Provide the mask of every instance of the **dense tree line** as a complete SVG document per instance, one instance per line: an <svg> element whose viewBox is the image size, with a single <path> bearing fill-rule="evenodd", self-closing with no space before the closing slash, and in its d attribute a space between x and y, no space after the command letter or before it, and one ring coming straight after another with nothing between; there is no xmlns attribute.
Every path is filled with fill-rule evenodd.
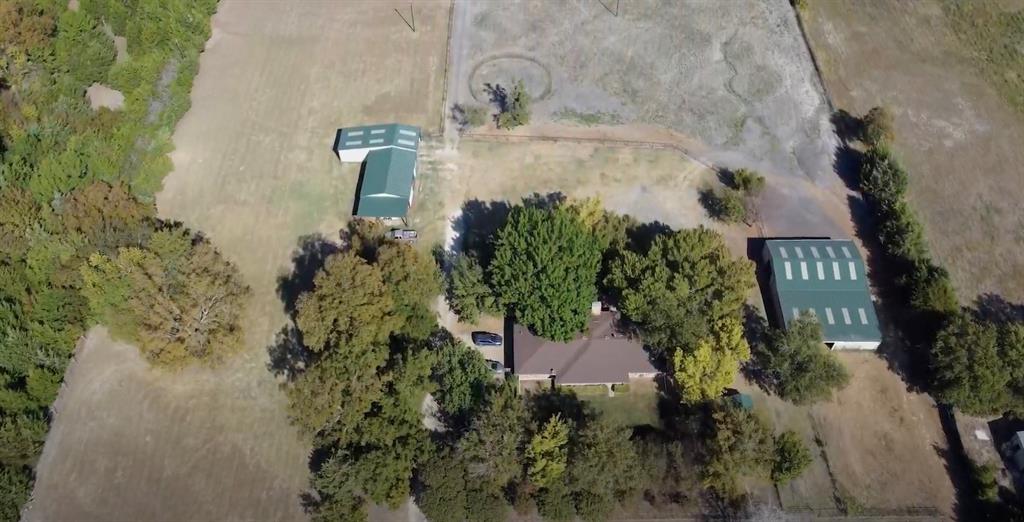
<svg viewBox="0 0 1024 522"><path fill-rule="evenodd" d="M207 38L215 1L116 0L83 0L77 12L67 9L67 2L52 0L13 0L0 3L0 310L0 476L0 520L15 520L31 489L32 468L41 449L49 421L48 408L56 394L74 344L94 320L110 321L116 333L139 343L152 362L181 362L186 355L213 361L221 357L221 343L238 333L233 301L246 291L234 278L234 272L208 244L188 231L155 219L152 195L171 166L167 154L173 125L185 111L198 54ZM104 83L126 95L122 110L92 110L83 94L93 82ZM128 58L115 64L116 51L108 32L128 37ZM155 317L142 312L153 305L162 312ZM127 268L141 268L125 279Z"/></svg>
<svg viewBox="0 0 1024 522"><path fill-rule="evenodd" d="M1019 319L1009 318L994 320L974 311L961 307L948 272L933 260L924 237L923 228L907 201L908 174L889 146L894 136L891 114L883 108L874 108L864 117L861 139L868 145L860 173L860 188L878 217L877 232L893 285L895 302L899 305L898 323L907 340L914 346L925 347L928 384L933 395L939 400L973 414L989 415L1021 410L1024 403L1024 375L1014 369L1024 352L1024 327Z"/></svg>

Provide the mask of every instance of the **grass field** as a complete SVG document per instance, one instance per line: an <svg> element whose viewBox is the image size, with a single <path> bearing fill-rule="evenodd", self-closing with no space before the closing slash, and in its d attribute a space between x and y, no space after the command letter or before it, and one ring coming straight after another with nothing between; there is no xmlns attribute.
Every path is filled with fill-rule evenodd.
<svg viewBox="0 0 1024 522"><path fill-rule="evenodd" d="M416 2L416 32L411 31L393 9L409 4L379 1L220 2L191 96L192 106L174 132L174 168L157 197L159 215L202 231L238 268L254 294L245 312L245 351L219 370L170 375L148 371L130 346L112 342L98 330L91 333L72 368L42 460L30 520L305 520L299 496L308 486L308 447L288 422L285 400L267 366L267 349L286 319L277 279L292 270L291 258L301 236L318 233L333 239L351 212L357 170L341 168L331 149L337 127L398 120L435 131L440 123L449 2Z"/></svg>
<svg viewBox="0 0 1024 522"><path fill-rule="evenodd" d="M1024 212L1019 211L1024 190L1024 113L1014 109L1022 79L1021 21L1024 0L961 2L959 10L940 0L901 2L873 0L857 2L809 2L803 17L826 84L837 107L859 115L877 105L888 105L895 115L896 135L895 148L910 171L910 202L924 220L926 236L939 261L949 269L963 300L969 302L984 293L997 293L1014 302L1024 302Z"/></svg>
<svg viewBox="0 0 1024 522"><path fill-rule="evenodd" d="M602 386L603 390L597 390L604 393L577 393L581 398L596 408L607 419L618 425L630 427L645 425L660 427L661 423L658 410L659 393L654 382L650 380L632 380L629 385L629 391L624 393L616 392L615 396L608 396L606 387Z"/></svg>

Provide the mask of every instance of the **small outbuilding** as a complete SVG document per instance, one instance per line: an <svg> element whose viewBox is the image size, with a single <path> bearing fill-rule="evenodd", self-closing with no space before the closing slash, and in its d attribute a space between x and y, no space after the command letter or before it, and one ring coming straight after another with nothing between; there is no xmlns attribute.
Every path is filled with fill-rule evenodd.
<svg viewBox="0 0 1024 522"><path fill-rule="evenodd" d="M341 162L363 163L357 190L357 199L354 216L387 219L404 219L413 201L420 131L418 127L393 123L340 129L337 134L334 149Z"/></svg>
<svg viewBox="0 0 1024 522"><path fill-rule="evenodd" d="M769 268L770 293L774 298L773 306L775 318L780 326L787 327L792 320L806 312L816 316L821 324L825 343L832 349L874 350L881 344L881 332L866 277L866 266L855 244L849 240L819 239L773 239L765 242L763 257Z"/></svg>

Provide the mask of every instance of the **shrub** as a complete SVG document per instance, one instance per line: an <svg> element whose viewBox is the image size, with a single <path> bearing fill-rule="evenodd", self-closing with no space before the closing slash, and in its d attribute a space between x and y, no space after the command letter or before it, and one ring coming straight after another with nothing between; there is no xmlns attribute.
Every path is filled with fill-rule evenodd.
<svg viewBox="0 0 1024 522"><path fill-rule="evenodd" d="M811 463L813 459L808 449L799 436L794 431L786 431L775 437L774 441L775 451L771 474L772 481L777 484L784 484L798 477Z"/></svg>
<svg viewBox="0 0 1024 522"><path fill-rule="evenodd" d="M880 106L871 109L862 119L862 138L865 143L873 147L891 143L894 138L894 127L893 118L889 110L886 107Z"/></svg>
<svg viewBox="0 0 1024 522"><path fill-rule="evenodd" d="M821 326L815 317L805 313L790 323L785 332L775 331L766 345L760 346L755 355L755 363L767 377L767 385L782 398L798 404L806 404L829 399L833 391L845 387L849 380L849 376L842 364L823 344Z"/></svg>
<svg viewBox="0 0 1024 522"><path fill-rule="evenodd" d="M507 93L502 93L500 102L501 110L497 119L497 124L499 128L507 130L529 123L531 110L530 105L531 101L529 96L522 81L519 79Z"/></svg>
<svg viewBox="0 0 1024 522"><path fill-rule="evenodd" d="M891 207L904 198L909 182L907 173L894 155L887 147L879 146L870 148L865 155L861 170L860 189L866 194L877 204L883 207Z"/></svg>
<svg viewBox="0 0 1024 522"><path fill-rule="evenodd" d="M741 168L732 173L731 180L734 189L738 190L745 195L754 196L758 195L763 189L765 185L765 178L758 173L748 169Z"/></svg>
<svg viewBox="0 0 1024 522"><path fill-rule="evenodd" d="M743 196L739 191L732 189L726 189L722 191L707 190L702 193L701 198L706 210L712 218L726 223L734 224L742 222L747 219L747 210L745 206Z"/></svg>

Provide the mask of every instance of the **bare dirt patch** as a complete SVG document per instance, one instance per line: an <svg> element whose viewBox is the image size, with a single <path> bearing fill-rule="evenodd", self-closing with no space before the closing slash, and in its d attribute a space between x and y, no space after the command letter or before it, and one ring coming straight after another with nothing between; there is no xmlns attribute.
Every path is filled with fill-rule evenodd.
<svg viewBox="0 0 1024 522"><path fill-rule="evenodd" d="M660 1L622 2L617 16L605 4L588 0L564 1L522 0L499 2L467 2L457 7L453 32L452 103L485 102L484 83L508 85L521 78L535 98L533 119L537 124L575 114L575 119L659 125L679 132L707 145L698 155L716 163L760 169L782 175L798 175L825 185L834 181L831 164L834 142L828 111L792 10L786 0L713 2L695 1Z"/></svg>
<svg viewBox="0 0 1024 522"><path fill-rule="evenodd" d="M86 91L86 95L93 110L97 110L101 108L105 108L113 110L117 110L122 108L124 103L124 96L120 91L111 88L99 83L93 83Z"/></svg>
<svg viewBox="0 0 1024 522"><path fill-rule="evenodd" d="M69 385L60 395L58 418L44 451L30 520L303 520L299 494L307 487L309 447L287 422L285 400L267 366L267 349L287 318L278 289L278 277L292 271L291 257L301 236L320 232L332 238L350 215L358 170L341 168L331 149L337 127L397 120L435 131L440 121L449 2L416 3L414 33L393 10L409 4L378 1L324 2L265 2L225 1L220 4L192 92L192 106L175 131L174 169L157 198L158 214L202 231L237 267L254 292L246 313L246 350L221 369L166 375L147 370L134 349L93 332L70 371Z"/></svg>
<svg viewBox="0 0 1024 522"><path fill-rule="evenodd" d="M943 265L948 268L965 302L983 293L996 293L1014 301L1024 301L1024 217L1020 204L1024 194L1024 116L1009 105L974 66L972 57L951 31L940 1L891 2L885 0L856 2L810 2L805 17L810 40L821 65L825 81L837 106L860 115L875 105L888 105L894 112L897 136L895 146L910 171L910 201L923 219L928 242ZM1020 1L1003 2L1007 10L1024 8Z"/></svg>

